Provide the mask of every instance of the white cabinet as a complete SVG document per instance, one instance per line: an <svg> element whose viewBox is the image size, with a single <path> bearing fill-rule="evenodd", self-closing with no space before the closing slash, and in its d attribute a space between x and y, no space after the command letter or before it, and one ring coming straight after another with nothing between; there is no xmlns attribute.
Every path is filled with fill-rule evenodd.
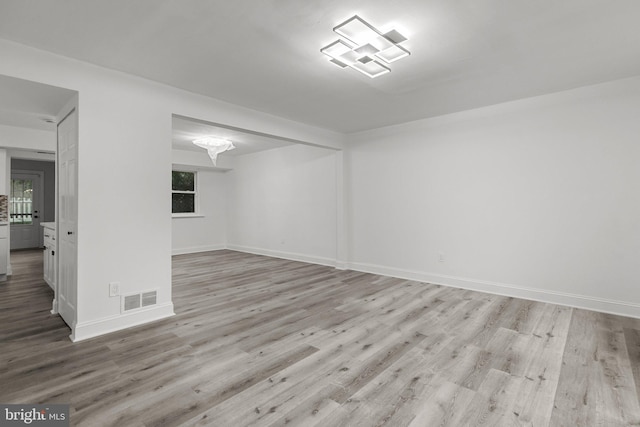
<svg viewBox="0 0 640 427"><path fill-rule="evenodd" d="M44 230L44 246L45 248L43 253L44 271L44 280L51 288L55 290L57 265L56 258L56 253L57 247L56 242L55 223L42 223Z"/></svg>

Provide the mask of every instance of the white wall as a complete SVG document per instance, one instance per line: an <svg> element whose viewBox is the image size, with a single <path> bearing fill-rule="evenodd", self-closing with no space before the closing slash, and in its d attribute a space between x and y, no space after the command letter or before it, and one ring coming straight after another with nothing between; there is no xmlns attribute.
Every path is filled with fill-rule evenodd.
<svg viewBox="0 0 640 427"><path fill-rule="evenodd" d="M300 145L295 145L239 156L234 159L234 169L229 172L228 207L228 247L232 249L298 260L334 265L336 258L336 151Z"/></svg>
<svg viewBox="0 0 640 427"><path fill-rule="evenodd" d="M341 146L342 135L279 118L78 61L30 48L0 39L0 74L16 77L79 91L78 313L74 339L78 340L171 315L171 251L170 174L172 161L171 150L171 117L174 113L215 123L226 123L230 125L322 145ZM108 297L108 282L120 282L121 293L132 293L150 289L158 289L158 305L152 310L121 316L119 298Z"/></svg>
<svg viewBox="0 0 640 427"><path fill-rule="evenodd" d="M0 124L0 147L55 152L56 148L56 134L55 130L42 130L25 128Z"/></svg>
<svg viewBox="0 0 640 427"><path fill-rule="evenodd" d="M640 317L640 139L640 78L633 78L352 135L348 151L351 265L355 269L597 309ZM438 261L442 252L445 262Z"/></svg>
<svg viewBox="0 0 640 427"><path fill-rule="evenodd" d="M176 168L186 167L188 169L198 169L211 170L221 172L227 171L233 168L234 162L234 157L222 155L218 156L217 161L217 166L214 166L206 151L202 150L198 152L189 150L182 150L174 149L172 152L172 159L173 167Z"/></svg>
<svg viewBox="0 0 640 427"><path fill-rule="evenodd" d="M226 248L227 210L226 206L227 192L227 173L209 170L197 170L197 187L199 203L199 209L198 216L192 217L172 217L172 254L192 253L222 249ZM186 168L176 168L176 170L183 170Z"/></svg>

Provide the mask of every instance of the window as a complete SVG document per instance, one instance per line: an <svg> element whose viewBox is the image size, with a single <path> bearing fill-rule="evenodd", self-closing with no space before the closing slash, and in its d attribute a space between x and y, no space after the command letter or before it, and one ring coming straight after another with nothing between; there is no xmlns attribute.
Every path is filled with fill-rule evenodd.
<svg viewBox="0 0 640 427"><path fill-rule="evenodd" d="M33 222L33 181L24 179L11 179L11 191L9 204L10 206L10 224L16 224L31 225Z"/></svg>
<svg viewBox="0 0 640 427"><path fill-rule="evenodd" d="M172 214L195 214L197 211L197 176L196 172L182 171L172 171Z"/></svg>

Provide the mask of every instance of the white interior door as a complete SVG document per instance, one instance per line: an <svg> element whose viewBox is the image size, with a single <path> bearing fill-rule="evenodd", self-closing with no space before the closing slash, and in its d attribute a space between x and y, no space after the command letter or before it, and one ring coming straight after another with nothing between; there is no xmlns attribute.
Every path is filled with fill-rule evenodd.
<svg viewBox="0 0 640 427"><path fill-rule="evenodd" d="M10 250L16 249L37 248L41 246L41 229L40 225L41 217L43 196L42 192L43 186L43 174L39 172L12 171L11 176L11 185L9 202L10 218Z"/></svg>
<svg viewBox="0 0 640 427"><path fill-rule="evenodd" d="M77 112L74 108L58 125L58 197L57 234L58 250L56 258L58 263L58 279L56 283L56 296L58 312L74 332L76 320L77 294L77 225L78 203L77 185L78 157L78 125Z"/></svg>

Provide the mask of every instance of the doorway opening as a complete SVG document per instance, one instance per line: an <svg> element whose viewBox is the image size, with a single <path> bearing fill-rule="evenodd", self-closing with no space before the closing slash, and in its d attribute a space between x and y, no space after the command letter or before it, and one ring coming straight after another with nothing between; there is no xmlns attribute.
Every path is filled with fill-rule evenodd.
<svg viewBox="0 0 640 427"><path fill-rule="evenodd" d="M47 164L42 162L24 161L18 161L18 159L11 159L11 176L9 194L10 247L10 251L41 248L43 244L41 222L54 221L52 214L48 219L45 215L51 211L51 207L45 205L45 195L52 196L55 191L55 163ZM16 162L22 167L26 166L30 169L16 169ZM47 201L51 201L55 202L55 197L47 197ZM45 173L45 166L51 172ZM45 176L49 185L45 186Z"/></svg>
<svg viewBox="0 0 640 427"><path fill-rule="evenodd" d="M74 269L76 261L72 254L65 256L58 250L56 226L62 216L58 214L59 185L68 190L65 179L61 182L57 168L57 157L59 134L59 124L78 106L78 92L63 88L0 74L0 174L0 200L7 199L6 219L0 215L0 262L0 281L8 281L12 275L12 252L33 249L43 254L42 259L43 270L41 286L53 288L52 314L59 313L60 288L57 284L58 264L65 260L69 266L65 271ZM69 298L64 299L75 302L76 281L67 283ZM73 126L74 148L77 144L77 120L73 119ZM75 323L75 313L62 318L71 326ZM68 274L64 277L71 280L76 278ZM76 189L75 180L72 188Z"/></svg>

